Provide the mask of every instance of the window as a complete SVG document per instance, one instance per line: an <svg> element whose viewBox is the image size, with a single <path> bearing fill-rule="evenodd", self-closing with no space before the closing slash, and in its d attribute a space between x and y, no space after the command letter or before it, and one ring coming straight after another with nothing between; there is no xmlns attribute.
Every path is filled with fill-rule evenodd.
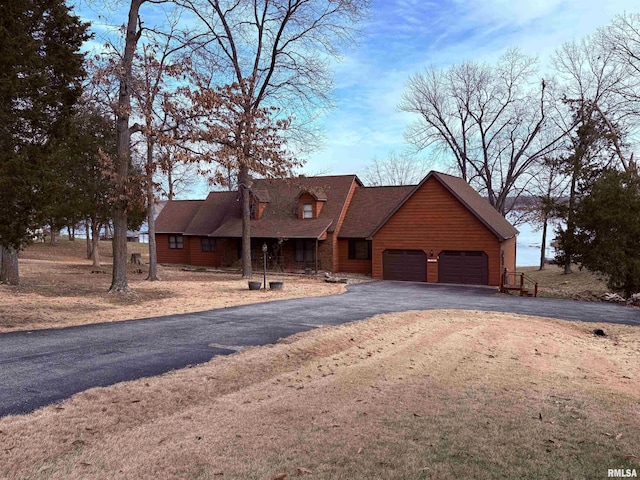
<svg viewBox="0 0 640 480"><path fill-rule="evenodd" d="M216 250L216 239L214 238L203 237L202 239L201 237L201 251L204 252L215 252Z"/></svg>
<svg viewBox="0 0 640 480"><path fill-rule="evenodd" d="M183 249L183 236L181 235L171 235L168 237L169 247L171 249Z"/></svg>
<svg viewBox="0 0 640 480"><path fill-rule="evenodd" d="M369 260L372 258L371 249L371 241L354 239L350 239L348 246L348 258L351 260L357 259L358 260Z"/></svg>
<svg viewBox="0 0 640 480"><path fill-rule="evenodd" d="M305 219L309 219L313 218L313 211L312 204L303 204L302 213L302 218Z"/></svg>
<svg viewBox="0 0 640 480"><path fill-rule="evenodd" d="M313 262L315 258L315 240L301 240L296 240L295 249L295 262Z"/></svg>

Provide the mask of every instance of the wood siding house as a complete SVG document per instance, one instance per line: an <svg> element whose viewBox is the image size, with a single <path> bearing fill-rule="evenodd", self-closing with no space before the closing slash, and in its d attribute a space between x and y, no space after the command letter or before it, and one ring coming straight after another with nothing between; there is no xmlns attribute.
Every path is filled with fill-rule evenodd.
<svg viewBox="0 0 640 480"><path fill-rule="evenodd" d="M436 172L430 172L421 183L412 190L379 225L370 237L372 241L372 278L422 281L438 283L470 284L499 286L501 273L505 270L515 271L516 261L516 236L518 231L483 198L462 179Z"/></svg>
<svg viewBox="0 0 640 480"><path fill-rule="evenodd" d="M254 181L252 188L251 212L252 258L256 267L262 266L261 245L266 242L269 250L269 267L279 269L318 269L335 272L368 274L377 279L489 285L498 286L502 271L515 271L517 230L462 179L432 171L418 186L365 187L355 175L298 178ZM159 262L218 267L238 266L241 253L242 220L238 192L211 192L204 201L169 201L157 219L156 236Z"/></svg>

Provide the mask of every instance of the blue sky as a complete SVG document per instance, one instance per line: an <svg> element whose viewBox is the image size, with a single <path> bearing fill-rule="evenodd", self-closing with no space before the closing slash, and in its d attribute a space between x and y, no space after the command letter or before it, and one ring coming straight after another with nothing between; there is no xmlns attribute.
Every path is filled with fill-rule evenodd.
<svg viewBox="0 0 640 480"><path fill-rule="evenodd" d="M617 14L640 11L639 2L628 0L529 0L480 0L476 1L450 0L427 1L417 0L374 0L371 18L364 26L359 45L345 52L343 62L336 65L335 76L336 109L323 119L327 139L324 149L310 156L306 168L309 172L328 170L333 174L360 173L373 158L385 158L390 151L400 152L409 147L404 140L405 128L414 118L397 110L409 76L432 65L443 67L466 60L494 61L510 47L519 47L526 54L538 56L543 66L556 48L564 42L580 38L608 23Z"/></svg>
<svg viewBox="0 0 640 480"><path fill-rule="evenodd" d="M309 174L320 172L334 174L359 173L375 158L384 158L391 152L401 152L410 147L404 141L404 132L413 117L397 110L409 76L432 65L443 67L466 60L494 61L509 48L518 47L526 54L538 56L543 66L556 48L564 42L579 38L608 23L617 14L640 10L637 0L474 0L373 0L371 15L363 25L358 44L344 51L342 61L335 64L335 108L321 119L326 138L323 149L309 155L304 171ZM100 18L93 3L83 0L76 0L76 11L83 17L92 21L97 35L94 42L100 43L106 28L105 23L124 24L126 12L121 6L129 2L103 1L114 6ZM153 24L149 7L145 5L142 10L145 20ZM435 163L432 168L443 168Z"/></svg>

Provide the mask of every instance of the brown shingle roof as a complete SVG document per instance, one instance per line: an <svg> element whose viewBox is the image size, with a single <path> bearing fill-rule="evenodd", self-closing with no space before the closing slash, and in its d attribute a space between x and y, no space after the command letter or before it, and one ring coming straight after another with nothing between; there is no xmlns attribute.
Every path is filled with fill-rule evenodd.
<svg viewBox="0 0 640 480"><path fill-rule="evenodd" d="M329 232L334 232L352 185L354 181L361 184L355 175L343 175L341 176L304 177L298 177L287 179L258 179L254 181L254 189L263 189L268 191L271 201L258 222L273 223L280 223L278 230L284 229L287 224L297 232L302 233L298 228L308 222L310 233L318 231L314 226L315 220L302 220L297 218L298 199L301 192L311 192L319 194L327 199L317 219L318 223L323 223L325 227L329 226Z"/></svg>
<svg viewBox="0 0 640 480"><path fill-rule="evenodd" d="M390 213L416 186L405 186L363 187L356 189L350 204L343 224L339 233L339 237L346 238L367 238Z"/></svg>
<svg viewBox="0 0 640 480"><path fill-rule="evenodd" d="M301 220L279 219L267 221L262 219L251 221L251 237L276 238L318 238L322 236L332 224L331 220L325 219L309 219ZM242 221L240 217L227 221L209 235L215 237L233 237L240 238L242 235Z"/></svg>
<svg viewBox="0 0 640 480"><path fill-rule="evenodd" d="M156 219L156 233L183 233L187 228L194 217L198 212L200 208L205 202L204 200L173 200L166 203Z"/></svg>
<svg viewBox="0 0 640 480"><path fill-rule="evenodd" d="M327 232L334 231L340 217L353 182L362 185L355 175L342 175L344 176L302 177L286 179L255 179L252 190L259 201L267 201L268 204L260 220L251 220L251 236L273 238L319 238ZM158 230L158 233L177 233L182 232L187 235L198 235L218 237L240 237L242 233L241 208L237 192L211 192L206 200L169 202L167 214L157 218L163 230ZM297 219L299 193L313 191L321 199L326 200L317 219Z"/></svg>
<svg viewBox="0 0 640 480"><path fill-rule="evenodd" d="M484 198L464 180L461 178L437 172L430 172L433 176L439 179L443 185L467 207L482 222L501 240L512 238L520 232L512 225Z"/></svg>
<svg viewBox="0 0 640 480"><path fill-rule="evenodd" d="M510 224L493 206L476 191L464 180L460 178L434 171L431 171L414 189L410 194L405 197L386 217L371 234L372 236L396 213L412 194L416 191L430 178L435 178L455 197L488 228L501 240L505 240L513 237L519 233L517 229Z"/></svg>
<svg viewBox="0 0 640 480"><path fill-rule="evenodd" d="M347 198L351 187L354 181L361 184L355 175L345 175L341 176L303 177L284 179L255 179L253 189L259 191L268 192L270 201L260 219L251 221L251 236L273 238L318 238L326 232L334 231ZM301 192L310 190L323 193L327 199L317 219L303 219L297 219L298 199ZM209 234L218 237L240 237L243 228L239 213L237 218L227 220L217 229Z"/></svg>
<svg viewBox="0 0 640 480"><path fill-rule="evenodd" d="M241 218L241 205L237 191L229 192L210 192L206 199L183 233L190 235L194 235L207 236L217 229L227 221Z"/></svg>

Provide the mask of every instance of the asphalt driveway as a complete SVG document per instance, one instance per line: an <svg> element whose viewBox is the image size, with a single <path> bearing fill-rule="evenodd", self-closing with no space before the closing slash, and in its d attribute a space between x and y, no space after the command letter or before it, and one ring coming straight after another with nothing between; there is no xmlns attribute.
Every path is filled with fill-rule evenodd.
<svg viewBox="0 0 640 480"><path fill-rule="evenodd" d="M640 310L611 304L537 298L508 297L497 295L495 289L400 282L373 282L350 286L344 295L289 300L242 306L197 313L59 329L0 334L0 416L26 413L90 388L158 374L207 361L214 356L233 353L240 347L273 343L286 336L326 325L335 325L367 318L376 314L412 310L447 309L466 309L525 314L571 320L615 323L640 326Z"/></svg>

